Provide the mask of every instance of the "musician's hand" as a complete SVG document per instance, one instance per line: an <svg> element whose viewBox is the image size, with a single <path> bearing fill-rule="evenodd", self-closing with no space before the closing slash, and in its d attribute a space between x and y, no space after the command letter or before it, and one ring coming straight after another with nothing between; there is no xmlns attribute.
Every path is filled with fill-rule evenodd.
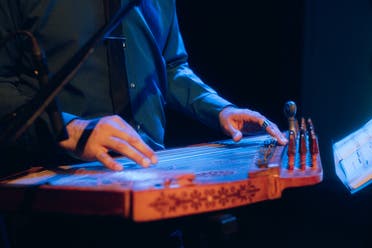
<svg viewBox="0 0 372 248"><path fill-rule="evenodd" d="M225 133L233 138L234 141L240 141L242 138L244 133L248 133L257 132L262 130L262 126L265 120L269 125L264 129L277 140L280 145L285 145L288 141L284 136L275 123L271 122L265 117L258 112L247 109L243 109L232 107L226 107L220 112L219 117L220 125Z"/></svg>
<svg viewBox="0 0 372 248"><path fill-rule="evenodd" d="M87 120L75 119L67 125L67 131L69 135L68 139L59 143L62 148L73 152L82 159L89 161L97 160L104 164L108 168L114 170L122 170L122 165L116 161L110 156L109 151L114 151L128 158L145 167L147 167L152 163L157 163L157 157L153 150L144 142L133 128L119 116L114 115L95 120ZM82 142L78 142L83 138L88 139L83 142L83 146L78 149ZM90 131L89 135L86 134Z"/></svg>

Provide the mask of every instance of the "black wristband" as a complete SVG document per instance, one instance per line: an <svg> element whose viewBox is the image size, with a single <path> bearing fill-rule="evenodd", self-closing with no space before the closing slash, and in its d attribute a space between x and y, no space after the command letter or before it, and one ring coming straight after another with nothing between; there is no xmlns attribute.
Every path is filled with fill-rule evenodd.
<svg viewBox="0 0 372 248"><path fill-rule="evenodd" d="M89 138L95 127L99 121L99 119L94 119L93 121L92 119L84 129L78 141L76 146L76 150L75 150L77 155L80 156L83 154L86 144Z"/></svg>

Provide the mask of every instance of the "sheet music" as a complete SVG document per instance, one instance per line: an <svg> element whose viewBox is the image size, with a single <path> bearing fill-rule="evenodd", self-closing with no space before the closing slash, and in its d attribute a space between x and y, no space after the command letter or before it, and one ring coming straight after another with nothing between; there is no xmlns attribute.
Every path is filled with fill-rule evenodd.
<svg viewBox="0 0 372 248"><path fill-rule="evenodd" d="M333 145L333 150L337 175L341 180L349 189L353 193L370 183L372 178L372 119L359 129L355 131Z"/></svg>

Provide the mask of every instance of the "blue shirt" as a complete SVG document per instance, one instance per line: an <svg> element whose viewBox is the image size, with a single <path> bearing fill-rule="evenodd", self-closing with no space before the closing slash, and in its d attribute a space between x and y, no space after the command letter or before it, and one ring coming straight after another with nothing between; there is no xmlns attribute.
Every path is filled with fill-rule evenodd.
<svg viewBox="0 0 372 248"><path fill-rule="evenodd" d="M122 21L123 45L127 75L129 94L133 115L133 125L149 145L156 149L164 147L165 107L174 108L194 117L210 127L219 128L218 113L225 107L232 104L221 97L195 74L189 66L187 54L178 25L175 0L144 0L140 6L134 7ZM56 73L66 62L105 22L102 0L5 0L0 2L0 38L2 39L16 30L29 30L34 33L45 52L50 72ZM95 50L73 79L62 91L59 96L65 122L77 117L84 118L94 118L114 114L110 90L106 48L104 41ZM0 116L8 113L31 98L39 88L38 83L33 73L33 64L23 38L8 42L5 48L0 48ZM122 0L122 5L126 5L130 0ZM47 127L49 126L47 118L43 117Z"/></svg>

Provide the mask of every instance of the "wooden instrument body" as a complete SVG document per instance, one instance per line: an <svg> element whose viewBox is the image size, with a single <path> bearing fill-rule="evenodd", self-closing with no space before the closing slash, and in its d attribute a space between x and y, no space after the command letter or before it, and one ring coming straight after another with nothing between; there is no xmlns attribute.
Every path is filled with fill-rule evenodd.
<svg viewBox="0 0 372 248"><path fill-rule="evenodd" d="M273 140L267 135L262 135L244 138L241 142L237 143L228 140L166 150L158 152L159 163L149 168L144 168L125 158L116 158L123 164L125 169L120 172L110 171L97 162L86 163L70 166L63 166L53 169L48 169L37 167L10 177L0 180L0 211L23 211L94 215L111 215L124 217L139 222L159 220L232 208L272 199L280 198L283 190L287 188L306 186L316 184L322 181L323 173L319 153L306 159L306 166L297 165L291 170L287 169L288 159L286 152L287 146L276 146L266 145Z"/></svg>

